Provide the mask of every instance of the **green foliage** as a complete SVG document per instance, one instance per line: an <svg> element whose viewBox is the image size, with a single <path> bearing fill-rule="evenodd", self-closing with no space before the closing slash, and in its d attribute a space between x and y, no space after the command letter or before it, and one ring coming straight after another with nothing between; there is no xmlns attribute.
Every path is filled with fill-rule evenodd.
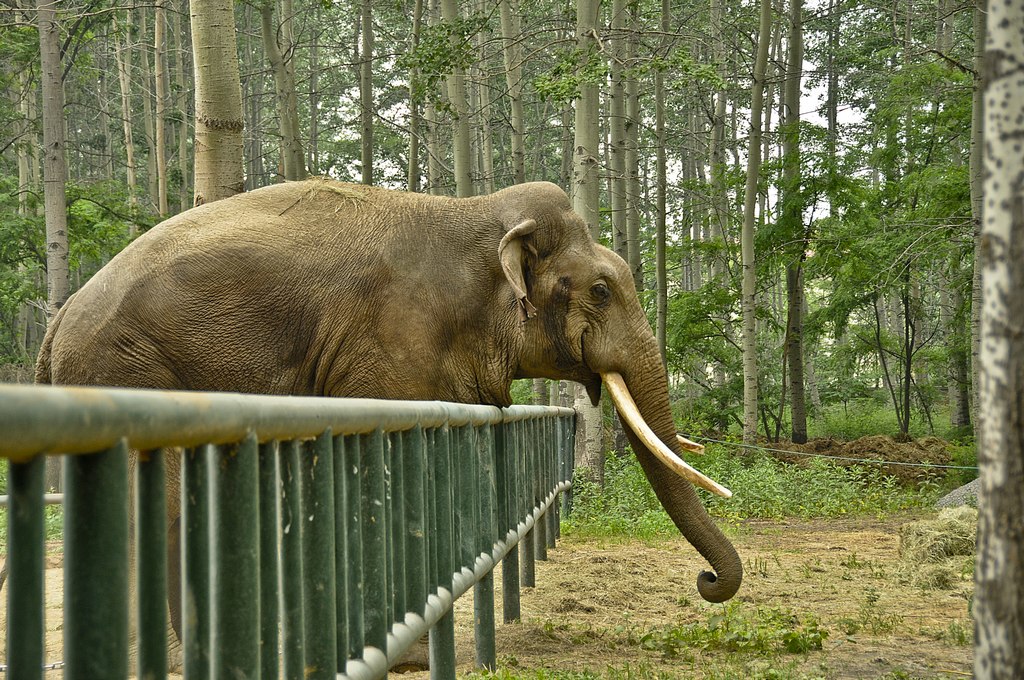
<svg viewBox="0 0 1024 680"><path fill-rule="evenodd" d="M696 463L700 470L733 491L733 498L725 499L700 491L711 514L735 523L746 519L823 518L857 515L887 515L904 509L928 506L938 498L939 488L932 483L910 488L901 486L895 478L883 475L869 466L842 467L824 459L814 459L806 466L783 463L762 452L744 454L720 445L709 445L706 452ZM639 464L632 455L620 456L609 454L605 460L605 478L603 491L578 470L574 482L572 514L562 520L565 533L583 536L625 536L647 539L677 535L678 531L662 508Z"/></svg>
<svg viewBox="0 0 1024 680"><path fill-rule="evenodd" d="M689 658L694 650L700 650L763 654L785 653L802 654L821 649L829 634L811 615L801 618L789 611L776 608L757 608L752 611L739 602L731 602L709 615L706 621L678 625L646 632L640 635L637 641L642 648L659 652L669 658Z"/></svg>
<svg viewBox="0 0 1024 680"><path fill-rule="evenodd" d="M548 71L537 75L533 80L533 86L542 100L550 100L563 105L578 98L581 85L603 82L609 73L606 61L599 52L592 50L585 51L579 48L569 50L564 50L557 55L554 66Z"/></svg>

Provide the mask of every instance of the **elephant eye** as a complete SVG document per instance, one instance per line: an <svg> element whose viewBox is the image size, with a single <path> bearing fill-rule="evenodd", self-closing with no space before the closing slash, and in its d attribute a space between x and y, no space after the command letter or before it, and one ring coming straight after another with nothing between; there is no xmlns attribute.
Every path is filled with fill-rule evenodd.
<svg viewBox="0 0 1024 680"><path fill-rule="evenodd" d="M591 288L591 295L598 304L603 304L608 302L611 296L611 292L606 284L602 282L597 282Z"/></svg>

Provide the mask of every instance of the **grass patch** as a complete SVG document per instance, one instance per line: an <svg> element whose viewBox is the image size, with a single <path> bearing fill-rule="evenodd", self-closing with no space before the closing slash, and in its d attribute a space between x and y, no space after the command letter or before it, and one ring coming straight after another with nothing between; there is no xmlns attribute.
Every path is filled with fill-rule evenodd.
<svg viewBox="0 0 1024 680"><path fill-rule="evenodd" d="M739 455L723 446L710 445L705 456L691 458L700 470L732 490L735 495L729 500L701 492L711 515L736 522L746 519L828 518L852 515L884 516L909 508L924 507L933 503L942 492L934 481L908 487L868 466L838 466L825 459L816 459L806 466L788 464L761 453ZM563 529L568 533L584 537L626 536L643 539L665 536L676 536L678 532L662 508L635 457L609 455L605 459L605 483L603 491L579 473L575 480L572 514L563 520Z"/></svg>

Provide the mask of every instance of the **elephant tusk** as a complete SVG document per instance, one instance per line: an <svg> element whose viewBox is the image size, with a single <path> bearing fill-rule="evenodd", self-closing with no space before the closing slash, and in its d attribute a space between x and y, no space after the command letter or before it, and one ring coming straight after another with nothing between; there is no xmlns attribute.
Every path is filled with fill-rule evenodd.
<svg viewBox="0 0 1024 680"><path fill-rule="evenodd" d="M705 450L704 446L698 443L692 441L682 436L677 434L677 440L684 449L693 453L699 454L703 454Z"/></svg>
<svg viewBox="0 0 1024 680"><path fill-rule="evenodd" d="M620 414L636 435L662 463L677 474L694 484L720 496L727 498L732 497L732 492L686 463L655 435L640 413L621 375L616 372L602 373L602 378Z"/></svg>

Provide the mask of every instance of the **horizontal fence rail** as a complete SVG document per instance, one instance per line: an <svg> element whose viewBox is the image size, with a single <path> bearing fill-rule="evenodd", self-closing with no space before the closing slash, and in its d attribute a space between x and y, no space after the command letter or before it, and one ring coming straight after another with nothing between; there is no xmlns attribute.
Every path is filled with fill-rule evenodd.
<svg viewBox="0 0 1024 680"><path fill-rule="evenodd" d="M495 667L493 567L502 562L504 620L519 619L519 585L533 585L533 560L555 544L558 512L566 511L572 474L574 414L570 409L516 406L504 409L462 404L40 386L0 386L0 457L8 459L7 672L11 678L42 678L45 663L43 612L45 467L47 455L64 455L64 678L166 677L168 665L168 591L181 593L182 669L186 678L380 678L428 632L432 677L455 677L453 601L473 587L477 665ZM181 516L168 542L168 501L180 498Z"/></svg>

